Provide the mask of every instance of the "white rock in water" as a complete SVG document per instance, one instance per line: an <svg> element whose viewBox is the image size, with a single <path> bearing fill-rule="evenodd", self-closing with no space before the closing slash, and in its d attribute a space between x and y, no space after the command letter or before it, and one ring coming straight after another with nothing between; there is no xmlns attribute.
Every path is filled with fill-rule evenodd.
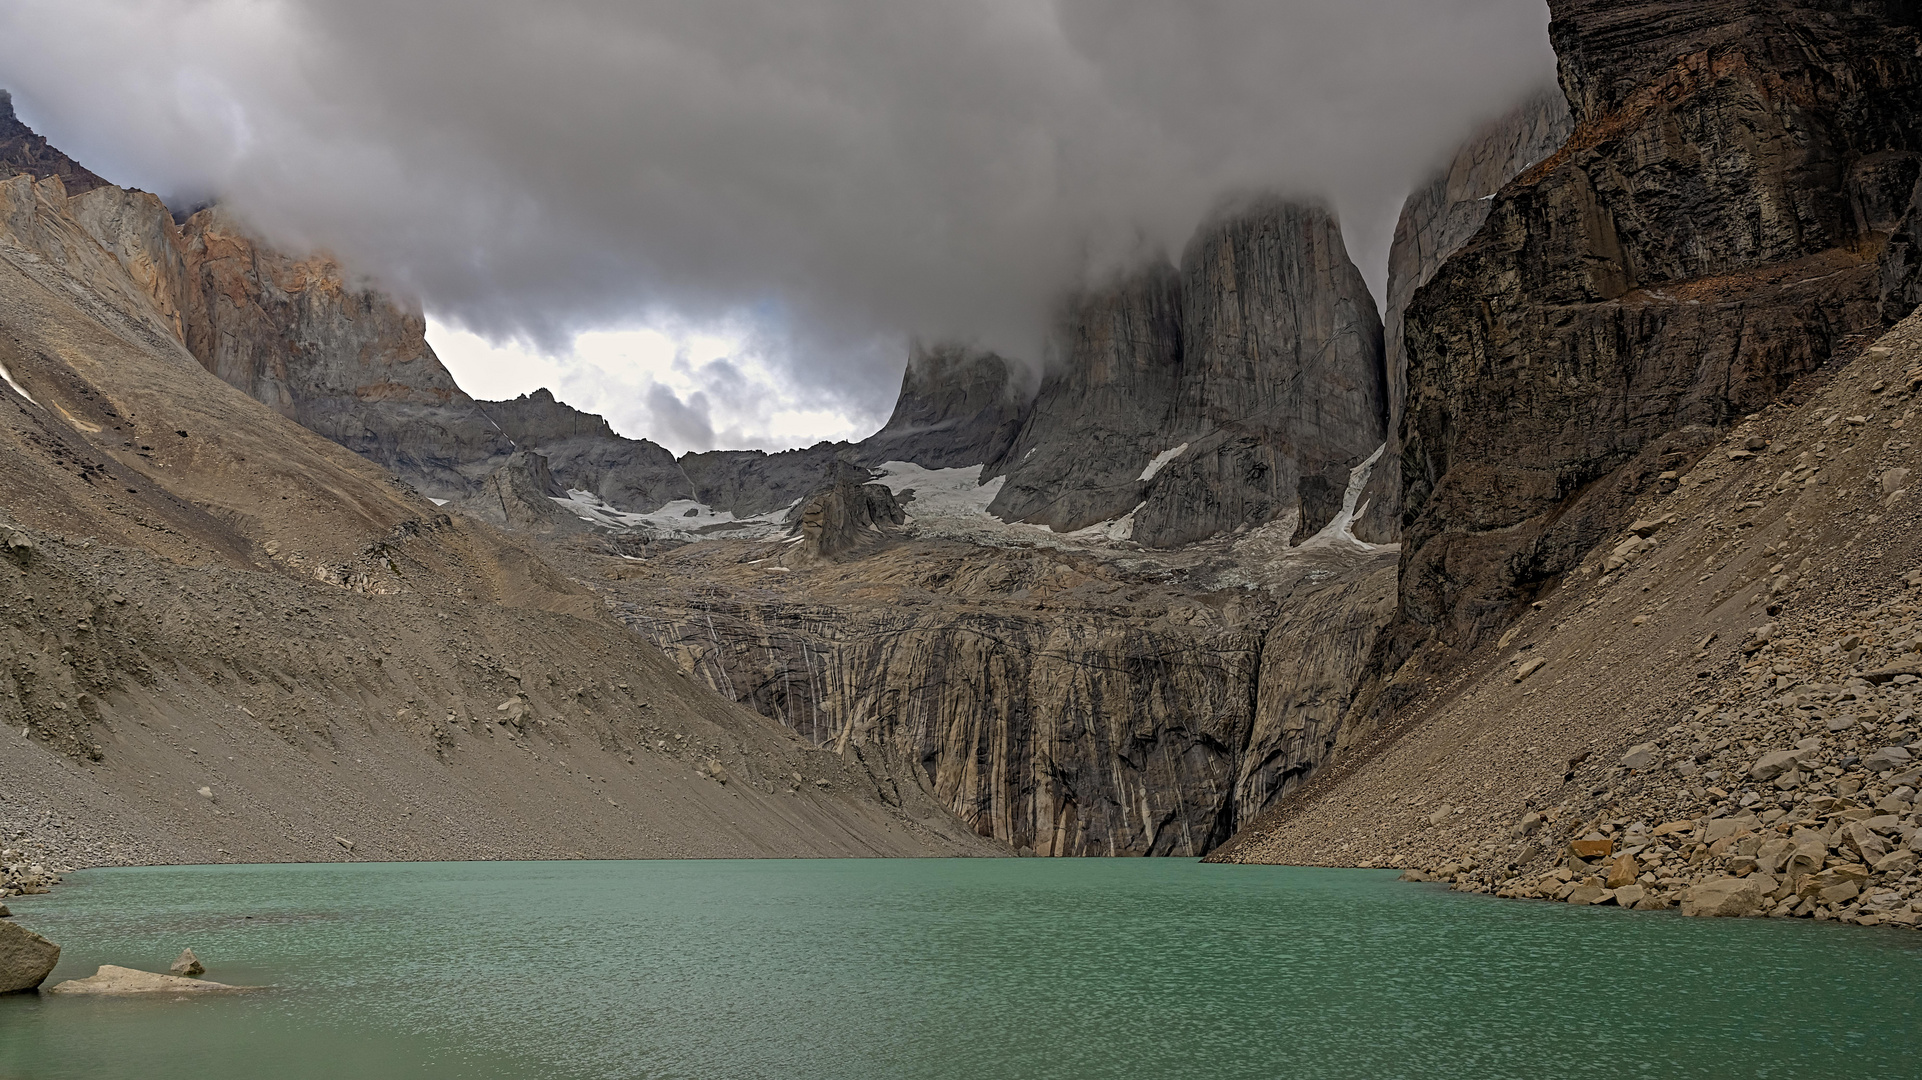
<svg viewBox="0 0 1922 1080"><path fill-rule="evenodd" d="M205 980L158 974L111 965L101 965L93 976L84 979L70 980L58 984L43 992L50 994L129 995L160 993L221 991L242 991L256 988L230 986Z"/></svg>

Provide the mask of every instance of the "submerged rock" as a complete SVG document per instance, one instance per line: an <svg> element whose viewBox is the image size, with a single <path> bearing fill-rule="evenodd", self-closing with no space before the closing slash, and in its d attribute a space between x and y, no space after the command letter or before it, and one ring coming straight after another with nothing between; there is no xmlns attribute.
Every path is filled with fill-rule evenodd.
<svg viewBox="0 0 1922 1080"><path fill-rule="evenodd" d="M179 992L244 991L260 988L231 986L206 980L153 973L112 965L101 965L94 976L62 982L43 992L50 994L109 995L113 996Z"/></svg>
<svg viewBox="0 0 1922 1080"><path fill-rule="evenodd" d="M39 986L58 963L61 947L15 923L0 921L0 994L29 991Z"/></svg>

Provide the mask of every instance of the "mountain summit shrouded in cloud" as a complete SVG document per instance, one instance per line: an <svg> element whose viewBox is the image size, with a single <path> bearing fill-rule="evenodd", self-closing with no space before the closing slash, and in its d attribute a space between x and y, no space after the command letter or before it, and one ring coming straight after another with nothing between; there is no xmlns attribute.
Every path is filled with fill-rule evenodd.
<svg viewBox="0 0 1922 1080"><path fill-rule="evenodd" d="M747 441L806 441L756 420L772 398L792 414L877 423L891 402L909 335L971 338L1011 355L1033 357L1041 321L1061 290L1142 250L1176 249L1224 192L1266 188L1325 198L1342 214L1350 245L1378 291L1399 200L1475 124L1553 77L1540 0L655 0L476 5L443 0L14 0L0 10L0 77L36 128L108 178L190 200L217 196L282 244L324 246L452 324L566 357L580 331L636 325L731 326L754 348L759 381L740 379L738 365L694 368L677 391L644 374L608 390L617 424L737 433ZM710 418L668 421L663 395Z"/></svg>

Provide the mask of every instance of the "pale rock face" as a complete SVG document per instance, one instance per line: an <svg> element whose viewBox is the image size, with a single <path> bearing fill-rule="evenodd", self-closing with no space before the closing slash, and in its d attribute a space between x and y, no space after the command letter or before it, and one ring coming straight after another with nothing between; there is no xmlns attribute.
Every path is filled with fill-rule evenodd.
<svg viewBox="0 0 1922 1080"><path fill-rule="evenodd" d="M1390 252L1384 331L1390 406L1389 447L1364 496L1366 509L1353 527L1357 537L1372 543L1392 543L1400 534L1400 426L1406 394L1408 362L1404 334L1404 312L1418 289L1427 284L1450 256L1468 242L1486 221L1496 193L1532 165L1548 157L1563 145L1574 127L1565 94L1557 87L1547 89L1488 125L1462 146L1450 163L1407 199L1398 222Z"/></svg>
<svg viewBox="0 0 1922 1080"><path fill-rule="evenodd" d="M1168 429L1191 449L1163 469L1136 520L1135 537L1146 546L1169 547L1268 521L1298 509L1297 541L1317 532L1338 512L1348 474L1384 442L1387 407L1380 320L1372 297L1348 256L1337 220L1320 208L1264 199L1201 229L1182 258L1183 361Z"/></svg>
<svg viewBox="0 0 1922 1080"><path fill-rule="evenodd" d="M40 985L57 964L61 947L9 920L0 919L0 995L33 990Z"/></svg>

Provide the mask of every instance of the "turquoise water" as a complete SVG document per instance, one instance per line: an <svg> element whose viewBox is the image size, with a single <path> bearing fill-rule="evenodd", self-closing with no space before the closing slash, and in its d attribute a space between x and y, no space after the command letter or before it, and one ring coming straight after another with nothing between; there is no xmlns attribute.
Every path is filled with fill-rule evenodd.
<svg viewBox="0 0 1922 1080"><path fill-rule="evenodd" d="M186 1001L0 997L0 1076L10 1080L73 1078L807 1078L811 1080L1171 1078L1914 1077L1922 1073L1922 934L1791 922L1707 920L1493 900L1394 882L1392 873L1201 865L1167 860L872 861L387 864L88 870L51 896L13 902L21 921L67 946L57 978L81 977L106 962L159 970L191 945L220 982L273 985L265 993Z"/></svg>

